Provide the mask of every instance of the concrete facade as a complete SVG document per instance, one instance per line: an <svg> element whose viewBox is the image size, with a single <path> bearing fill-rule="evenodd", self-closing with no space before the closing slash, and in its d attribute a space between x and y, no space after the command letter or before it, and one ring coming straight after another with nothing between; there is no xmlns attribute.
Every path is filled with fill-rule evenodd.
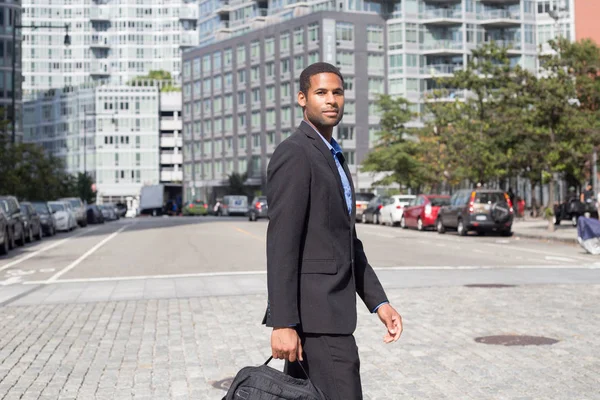
<svg viewBox="0 0 600 400"><path fill-rule="evenodd" d="M247 183L259 190L265 190L266 167L277 144L291 134L302 119L302 111L296 102L300 72L309 64L319 61L326 61L338 66L345 78L346 92L345 116L334 134L340 140L356 184L357 166L364 158L369 149L369 132L375 132L379 121L374 111L375 94L385 92L386 69L384 60L385 32L385 21L377 14L366 15L325 11L310 14L226 40L186 52L183 59L183 127L184 193L187 201L192 197L208 199L217 195L231 172L248 173ZM377 38L381 43L369 42L368 30L380 32ZM344 40L335 40L342 28L347 35Z"/></svg>

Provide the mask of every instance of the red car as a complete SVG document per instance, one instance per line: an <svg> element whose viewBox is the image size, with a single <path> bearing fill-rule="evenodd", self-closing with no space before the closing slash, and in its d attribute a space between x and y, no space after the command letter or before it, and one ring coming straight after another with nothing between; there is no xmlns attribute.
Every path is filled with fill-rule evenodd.
<svg viewBox="0 0 600 400"><path fill-rule="evenodd" d="M411 227L415 227L420 231L430 227L435 227L439 209L442 206L450 204L450 196L440 195L420 195L413 199L409 205L405 207L402 218L400 222L401 227L405 229Z"/></svg>

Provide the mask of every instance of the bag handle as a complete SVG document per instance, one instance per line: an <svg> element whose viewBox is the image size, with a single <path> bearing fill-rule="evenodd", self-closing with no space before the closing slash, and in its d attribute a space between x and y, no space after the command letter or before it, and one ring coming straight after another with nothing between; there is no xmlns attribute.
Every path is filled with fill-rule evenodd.
<svg viewBox="0 0 600 400"><path fill-rule="evenodd" d="M306 377L306 379L319 395L321 395L322 400L327 400L327 399L323 394L322 396L322 392L318 389L317 388L309 377L301 362L297 359L296 361L302 370L304 374ZM268 364L273 358L273 356L270 356L264 363L263 365L268 365Z"/></svg>

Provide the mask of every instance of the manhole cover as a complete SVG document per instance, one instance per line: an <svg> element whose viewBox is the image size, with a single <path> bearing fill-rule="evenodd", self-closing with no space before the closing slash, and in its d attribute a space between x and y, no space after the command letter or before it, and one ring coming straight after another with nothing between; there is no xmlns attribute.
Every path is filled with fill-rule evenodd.
<svg viewBox="0 0 600 400"><path fill-rule="evenodd" d="M498 335L496 336L490 336L474 338L476 342L484 344L496 345L511 346L518 346L541 345L551 345L560 341L553 339L545 337L534 336L520 335Z"/></svg>
<svg viewBox="0 0 600 400"><path fill-rule="evenodd" d="M227 378L211 383L214 388L220 389L225 391L229 390L230 387L234 379L233 377L229 377L231 378Z"/></svg>
<svg viewBox="0 0 600 400"><path fill-rule="evenodd" d="M516 287L516 285L502 284L467 284L466 287L473 288L503 288Z"/></svg>

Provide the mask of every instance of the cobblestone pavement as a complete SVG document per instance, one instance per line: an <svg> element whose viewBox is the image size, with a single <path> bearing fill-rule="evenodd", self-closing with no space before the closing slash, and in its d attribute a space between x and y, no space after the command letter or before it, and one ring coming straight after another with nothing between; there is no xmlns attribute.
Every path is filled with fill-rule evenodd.
<svg viewBox="0 0 600 400"><path fill-rule="evenodd" d="M499 289L468 288L463 286L390 289L388 295L404 317L405 333L398 343L386 346L382 341L384 326L360 304L357 340L361 352L363 385L366 399L600 399L600 354L599 321L600 285L529 285ZM232 376L243 366L262 363L269 356L269 330L259 325L265 305L265 296L261 294L90 302L58 304L7 305L0 310L0 399L220 399L226 392L212 387L212 383ZM560 341L552 346L503 347L475 343L475 337L499 334L521 334L546 336Z"/></svg>

